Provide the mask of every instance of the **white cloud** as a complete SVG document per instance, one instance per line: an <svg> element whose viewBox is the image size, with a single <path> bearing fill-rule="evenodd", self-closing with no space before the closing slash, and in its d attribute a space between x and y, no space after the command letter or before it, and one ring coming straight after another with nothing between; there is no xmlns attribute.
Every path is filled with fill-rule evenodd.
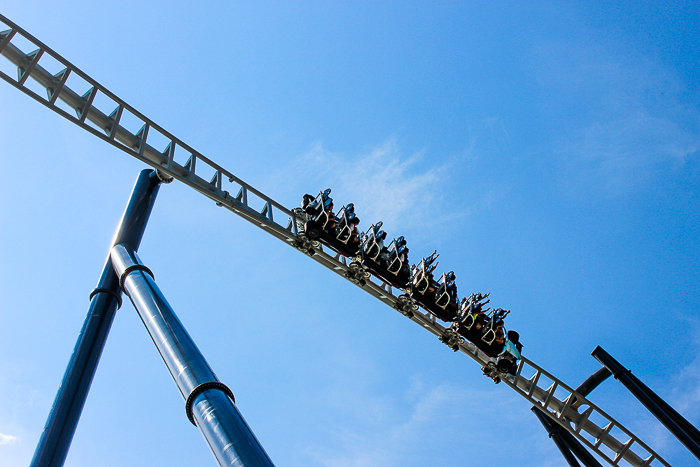
<svg viewBox="0 0 700 467"><path fill-rule="evenodd" d="M684 84L661 65L632 50L603 44L599 41L582 41L578 43L542 45L534 54L537 77L542 88L542 106L548 115L552 132L552 149L562 182L570 191L607 197L633 192L651 182L661 168L681 165L690 157L696 156L700 147L700 111L683 103Z"/></svg>
<svg viewBox="0 0 700 467"><path fill-rule="evenodd" d="M384 404L384 416L358 425L344 416L342 423L328 429L331 435L324 444L312 445L306 449L307 465L346 467L425 465L439 459L439 465L453 462L477 465L486 465L494 460L494 453L511 458L516 465L524 460L537 458L537 465L560 465L560 456L543 430L534 432L523 428L537 423L520 397L503 397L507 389L499 386L488 390L478 390L471 387L458 387L448 383L435 383L414 377L409 387L378 399L365 391L355 392L353 400L344 400L345 404L353 405L359 410L363 404ZM495 425L503 426L507 433L519 433L515 438L490 436Z"/></svg>
<svg viewBox="0 0 700 467"><path fill-rule="evenodd" d="M361 221L361 229L367 229L371 223L381 220L390 235L398 235L408 226L439 223L447 220L447 208L441 204L444 195L442 188L449 175L449 161L426 166L423 152L417 152L405 157L395 137L387 139L384 143L356 156L349 156L329 151L319 142L314 143L309 151L275 177L275 185L285 180L287 187L297 190L305 190L312 194L329 187L333 190L332 195L337 209L344 204L351 202L355 204L357 214ZM290 178L296 180L293 187L289 184ZM297 193L298 198L300 203L301 194Z"/></svg>
<svg viewBox="0 0 700 467"><path fill-rule="evenodd" d="M695 426L700 426L700 357L697 357L688 363L672 380L669 391L671 395L668 401L670 405ZM690 348L688 353L692 355L697 355L700 348L700 324L692 317L683 317L691 331L690 333L694 338L687 344Z"/></svg>
<svg viewBox="0 0 700 467"><path fill-rule="evenodd" d="M431 431L430 425L439 418L451 419L440 414L449 406L449 401L462 400L465 394L447 385L438 385L431 387L423 387L418 395L414 389L409 391L417 398L408 412L407 416L397 420L392 417L382 417L372 423L370 428L359 431L340 426L331 428L333 436L336 440L335 446L313 446L307 449L306 454L318 465L340 467L360 467L381 465L385 466L404 465L414 446L425 440L425 433ZM384 405L392 405L392 401L384 400ZM372 400L362 399L367 403L372 404ZM397 393L398 397L404 396Z"/></svg>
<svg viewBox="0 0 700 467"><path fill-rule="evenodd" d="M12 435L8 435L1 433L0 434L0 445L10 445L19 442L20 438Z"/></svg>

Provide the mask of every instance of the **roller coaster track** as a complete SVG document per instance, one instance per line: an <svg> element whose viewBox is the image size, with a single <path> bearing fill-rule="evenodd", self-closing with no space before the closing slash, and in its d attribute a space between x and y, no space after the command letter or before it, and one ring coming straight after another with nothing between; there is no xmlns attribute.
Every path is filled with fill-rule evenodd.
<svg viewBox="0 0 700 467"><path fill-rule="evenodd" d="M18 74L16 79L0 71L2 79L52 110L101 139L169 176L182 182L285 243L308 254L308 244L300 234L297 215L201 154L120 99L51 49L0 14L0 52L4 57L17 67ZM670 465L649 447L609 415L561 381L523 356L513 377L504 378L503 382L565 429L612 466L627 465L638 467ZM438 337L444 336L446 330L430 312L417 310L407 313L392 285L371 276L360 289L396 310L402 310L407 317ZM346 258L317 244L310 258L339 275L351 280L352 275ZM483 366L492 360L469 341L458 342L460 351ZM119 123L126 112L142 122L141 129L133 134ZM94 105L97 95L117 106L107 113ZM27 54L12 43L17 36L37 48ZM81 95L68 86L71 76L89 88ZM46 90L46 97L27 86L29 77ZM63 68L53 74L42 66L42 58L53 65L60 64ZM166 147L161 150L149 145L149 138L168 142Z"/></svg>

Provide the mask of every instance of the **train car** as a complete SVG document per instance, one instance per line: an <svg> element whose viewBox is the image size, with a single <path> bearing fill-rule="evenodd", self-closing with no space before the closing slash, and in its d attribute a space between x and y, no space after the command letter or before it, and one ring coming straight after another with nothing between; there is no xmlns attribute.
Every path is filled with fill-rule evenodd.
<svg viewBox="0 0 700 467"><path fill-rule="evenodd" d="M353 258L358 255L360 247L360 238L356 227L360 221L354 213L354 207L352 203L342 207L337 215L333 213L333 201L330 195L331 189L326 189L317 196L305 195L302 204L300 214L304 214L302 218L303 225L302 234L311 241L318 241L335 251L347 257Z"/></svg>
<svg viewBox="0 0 700 467"><path fill-rule="evenodd" d="M404 236L392 240L388 246L384 246L384 241L387 233L381 230L382 221L372 225L362 236L360 252L360 263L374 275L389 284L399 289L405 289L409 285L411 276L408 261L408 250Z"/></svg>
<svg viewBox="0 0 700 467"><path fill-rule="evenodd" d="M484 353L495 360L491 366L483 369L486 375L493 377L496 382L499 376L507 374L514 374L518 361L521 357L522 345L519 340L519 334L515 331L506 331L504 324L504 319L510 311L499 308L490 311L486 307L488 295L477 294L473 294L467 299L462 300L459 314L453 321L443 341L449 345L455 345L455 336L460 336L473 343Z"/></svg>
<svg viewBox="0 0 700 467"><path fill-rule="evenodd" d="M295 210L301 231L302 244L298 247L310 254L314 254L313 245L319 242L332 250L354 260L348 266L346 277L362 287L371 274L396 288L406 292L398 297L397 309L410 318L419 306L450 325L440 340L456 351L463 339L473 343L476 347L493 360L483 367L484 374L499 382L501 377L515 372L522 348L517 331L505 331L504 318L510 312L499 308L494 310L484 307L489 303L488 295L473 294L467 299L458 300L454 272L443 273L437 281L434 276L438 255L436 251L413 266L409 266L405 239L401 236L395 239L387 246L383 245L387 234L381 229L382 221L371 225L367 232L360 235L356 227L359 222L352 203L341 207L337 215L333 213L333 201L327 188L315 197L308 194L304 195L301 207Z"/></svg>
<svg viewBox="0 0 700 467"><path fill-rule="evenodd" d="M448 274L443 274L437 282L434 278L433 272L437 265L436 259L439 255L434 251L431 255L423 259L417 265L413 266L412 271L409 296L422 307L436 316L443 321L447 322L451 322L456 318L459 309L454 272L450 271Z"/></svg>

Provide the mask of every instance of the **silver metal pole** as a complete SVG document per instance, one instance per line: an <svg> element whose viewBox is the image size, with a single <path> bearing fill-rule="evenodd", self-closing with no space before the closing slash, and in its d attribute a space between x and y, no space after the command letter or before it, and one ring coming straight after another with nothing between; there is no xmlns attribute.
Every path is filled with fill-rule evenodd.
<svg viewBox="0 0 700 467"><path fill-rule="evenodd" d="M108 254L103 271L97 286L90 295L91 302L83 327L79 335L68 365L29 467L61 467L64 463L103 349L117 309L121 304L121 295L118 278L112 267L111 260ZM124 243L137 250L155 201L162 180L154 170L148 169L142 171L138 177L112 244Z"/></svg>
<svg viewBox="0 0 700 467"><path fill-rule="evenodd" d="M219 381L201 353L177 317L153 279L151 271L141 263L133 250L127 245L116 245L112 250L111 256L114 268L120 278L120 284L133 303L186 402L185 407L188 419L199 428L221 466L252 467L274 467L272 462L234 404L233 393Z"/></svg>

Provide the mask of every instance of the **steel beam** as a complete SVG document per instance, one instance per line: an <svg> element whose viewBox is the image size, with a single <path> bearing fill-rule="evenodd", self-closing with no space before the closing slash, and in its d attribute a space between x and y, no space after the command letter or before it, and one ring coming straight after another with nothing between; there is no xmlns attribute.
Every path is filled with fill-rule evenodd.
<svg viewBox="0 0 700 467"><path fill-rule="evenodd" d="M547 432L549 437L553 440L570 467L580 467L580 465L572 453L564 439L562 437L557 425L551 422L548 416L544 414L541 410L534 406L530 409L541 423Z"/></svg>
<svg viewBox="0 0 700 467"><path fill-rule="evenodd" d="M234 404L232 392L219 381L158 287L150 270L141 263L132 248L127 245L116 245L112 250L111 257L122 287L131 300L153 340L184 399L186 413L191 422L199 428L218 462L221 466L250 467L274 467L272 462Z"/></svg>
<svg viewBox="0 0 700 467"><path fill-rule="evenodd" d="M585 397L589 395L593 390L610 376L611 372L607 368L603 366L595 372L580 385L575 391L579 394Z"/></svg>
<svg viewBox="0 0 700 467"><path fill-rule="evenodd" d="M118 277L115 272L108 254L98 285L90 295L91 301L87 316L77 341L33 457L30 467L61 467L65 460L116 311L121 304L121 296ZM161 181L154 170L146 169L139 174L127 206L113 240L113 245L124 243L137 250L139 246L159 188Z"/></svg>
<svg viewBox="0 0 700 467"><path fill-rule="evenodd" d="M530 409L537 417L568 463L572 467L580 467L576 457L583 463L585 467L602 467L600 463L594 458L586 448L567 431L548 417L540 408L534 406Z"/></svg>
<svg viewBox="0 0 700 467"><path fill-rule="evenodd" d="M656 394L641 381L598 345L591 354L597 360L612 373L614 377L622 383L693 455L700 459L700 432L660 397Z"/></svg>

